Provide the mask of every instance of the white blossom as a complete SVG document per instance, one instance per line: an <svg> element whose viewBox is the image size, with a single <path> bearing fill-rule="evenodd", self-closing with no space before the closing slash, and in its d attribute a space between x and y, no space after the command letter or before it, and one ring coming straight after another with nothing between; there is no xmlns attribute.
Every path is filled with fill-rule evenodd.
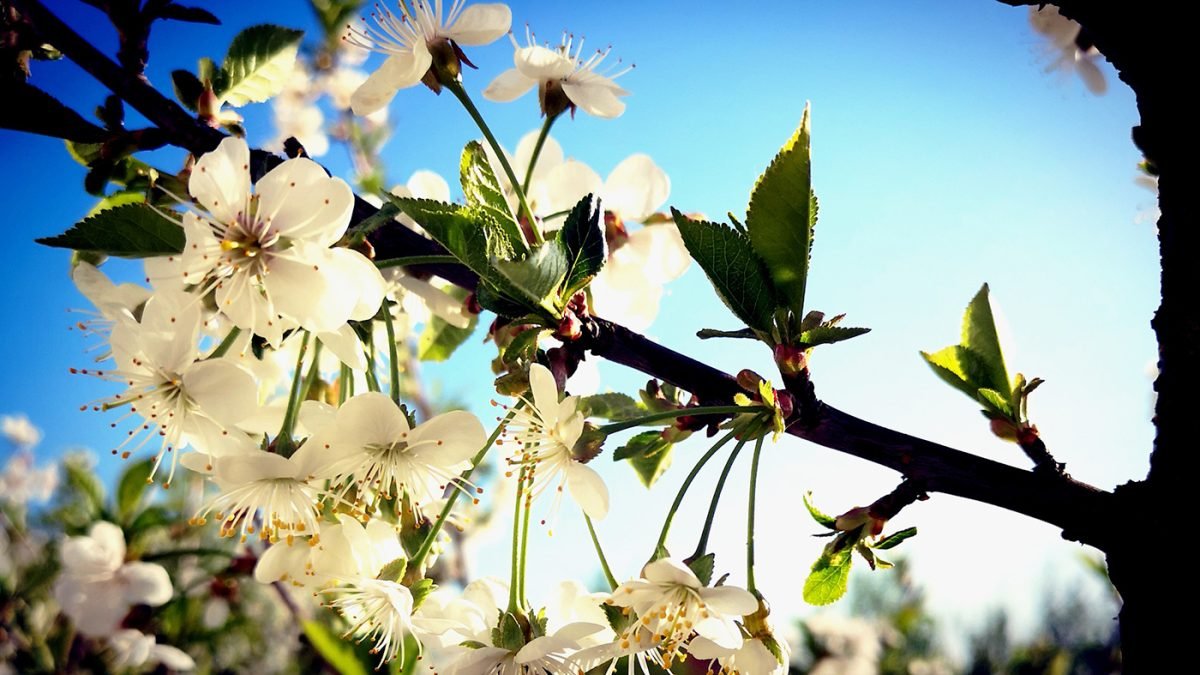
<svg viewBox="0 0 1200 675"><path fill-rule="evenodd" d="M577 106L592 115L603 118L616 118L624 112L625 104L618 98L629 93L615 83L615 79L627 72L630 68L604 74L597 71L610 53L610 48L584 56L584 39L576 43L573 35L564 34L559 45L553 49L536 44L536 39L527 31L526 46L522 47L513 37L515 67L500 74L488 85L483 94L485 98L498 102L509 102L522 96L536 86L541 86L543 100L553 96L551 92L559 90L569 99L572 108ZM560 111L544 111L547 114L556 114ZM618 60L616 68L621 68Z"/></svg>
<svg viewBox="0 0 1200 675"><path fill-rule="evenodd" d="M1098 65L1101 55L1095 46L1081 40L1082 27L1076 22L1061 15L1058 8L1053 5L1030 6L1029 20L1033 29L1047 40L1046 50L1051 54L1051 61L1046 68L1047 72L1057 69L1076 72L1089 91L1095 95L1103 95L1108 87L1105 78Z"/></svg>
<svg viewBox="0 0 1200 675"><path fill-rule="evenodd" d="M191 671L197 666L191 656L176 647L158 644L155 636L147 635L132 629L123 629L116 632L108 638L108 644L113 654L114 665L118 670L131 669L141 669L160 664L173 671Z"/></svg>

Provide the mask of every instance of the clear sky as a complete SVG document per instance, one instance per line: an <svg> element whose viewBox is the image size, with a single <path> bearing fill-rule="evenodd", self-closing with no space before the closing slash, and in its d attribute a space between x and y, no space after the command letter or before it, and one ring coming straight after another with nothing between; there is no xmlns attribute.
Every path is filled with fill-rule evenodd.
<svg viewBox="0 0 1200 675"><path fill-rule="evenodd" d="M1155 199L1133 183L1139 154L1128 138L1137 116L1132 95L1105 63L1110 93L1095 98L1073 77L1044 71L1047 59L1022 10L978 0L972 2L828 3L515 2L514 28L528 21L543 40L569 29L638 67L618 82L632 92L622 118L602 121L581 113L553 130L567 152L605 174L630 152L648 152L672 178L671 205L712 216L743 211L751 184L798 123L805 101L813 102L813 182L822 203L808 296L812 307L874 329L868 336L818 350L813 368L819 395L843 409L888 426L1020 466L1021 451L992 437L973 403L936 380L916 353L955 343L962 307L988 281L1016 340L1009 367L1048 380L1032 397L1031 414L1051 449L1076 478L1107 488L1144 475L1153 434L1150 367L1157 352L1149 324L1159 293L1154 225L1134 221ZM66 372L86 359L66 308L86 306L67 280L67 253L35 246L32 238L58 233L85 214L92 203L80 185L84 173L55 140L0 132L1 197L7 209L0 235L5 258L0 298L10 326L1 339L9 359L0 391L0 413L25 412L46 434L38 452L53 456L80 445L103 451L114 442L105 419L77 407L110 389ZM1006 605L1027 621L1039 608L1038 594L1080 578L1079 549L1046 524L956 498L937 495L904 511L895 526L919 525L922 534L906 547L937 611L962 626L976 626L988 607ZM798 583L821 547L797 497L809 488L828 512L869 502L896 485L895 473L794 439L786 439L764 456L759 584L781 615L804 612ZM477 134L451 98L417 88L399 93L390 110L397 131L384 151L393 183L424 167L453 177L461 146ZM695 266L671 288L652 336L730 372L747 367L771 373L767 349L693 337L698 328L737 326ZM660 487L647 495L628 468L599 461L617 503L600 530L619 577L633 576L648 554L667 504L701 445L686 445ZM150 80L169 93L169 71L224 52L235 29L261 21L314 29L306 3L207 3L225 26L161 25L151 40ZM531 567L533 595L564 573L589 579L596 569L577 515L564 508L554 535ZM745 460L730 482L715 537L719 569L742 579ZM452 366L426 369L442 390L486 410L487 351L474 346ZM34 81L85 113L101 101L101 89L70 63L34 64ZM508 147L539 123L534 95L508 105L480 104ZM480 71L467 73L467 87L474 95L511 62L511 47L503 41L469 51ZM99 14L80 2L47 3L107 49L116 43ZM696 535L681 523L701 520L717 467L698 483L679 520L675 549L690 549ZM630 391L646 378L604 365L601 386ZM270 138L268 107L246 109L252 143ZM324 160L337 173L347 167L336 147ZM137 268L109 265L110 274L134 278ZM162 151L160 165L178 165L180 153ZM105 452L99 471L114 471Z"/></svg>

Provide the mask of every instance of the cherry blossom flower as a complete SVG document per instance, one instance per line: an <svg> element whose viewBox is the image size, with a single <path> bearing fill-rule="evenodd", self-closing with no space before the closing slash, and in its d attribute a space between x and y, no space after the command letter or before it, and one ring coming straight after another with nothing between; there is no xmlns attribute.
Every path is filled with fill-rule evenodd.
<svg viewBox="0 0 1200 675"><path fill-rule="evenodd" d="M108 644L113 653L114 666L119 670L143 668L160 664L171 670L178 671L191 671L197 666L191 656L176 647L158 644L155 636L147 635L132 629L123 629L116 632L108 638Z"/></svg>
<svg viewBox="0 0 1200 675"><path fill-rule="evenodd" d="M504 102L515 100L537 86L543 115L554 116L567 109L581 108L593 116L604 118L616 118L624 112L625 104L618 98L629 93L615 83L615 79L630 70L632 66L611 74L603 74L597 71L612 49L599 50L584 58L584 39L575 44L574 36L565 34L556 49L539 45L527 28L526 41L528 46L522 47L510 33L514 48L514 67L500 74L488 85L483 94L489 101Z"/></svg>
<svg viewBox="0 0 1200 675"><path fill-rule="evenodd" d="M66 538L59 551L62 572L55 584L54 595L64 614L71 618L80 632L93 638L114 635L131 606L139 603L157 607L169 601L173 593L169 576L163 567L152 563L125 561L126 549L124 535L120 528L112 523L101 521L92 525L88 535Z"/></svg>
<svg viewBox="0 0 1200 675"><path fill-rule="evenodd" d="M320 450L307 443L289 457L265 451L219 457L213 460L213 479L221 490L190 522L202 526L210 513L216 512L216 519L221 522L220 535L226 537L240 533L243 540L256 532L255 515L261 517L261 526L257 529L260 539L274 543L281 540L291 543L296 536L304 537L319 531L319 488L313 484L314 470L320 463Z"/></svg>
<svg viewBox="0 0 1200 675"><path fill-rule="evenodd" d="M745 675L785 675L788 671L787 656L782 663L759 638L748 638L738 649L723 649L714 642L705 637L696 637L689 644L689 653L695 660L717 660L723 668L723 672L738 673ZM775 642L782 648L786 649L786 642Z"/></svg>
<svg viewBox="0 0 1200 675"><path fill-rule="evenodd" d="M405 555L394 526L378 519L372 519L365 526L350 515L339 514L336 523L321 522L314 541L309 545L289 544L281 541L269 547L259 560L254 571L255 580L266 585L275 581L285 581L297 586L328 586L342 580L376 577L387 563Z"/></svg>
<svg viewBox="0 0 1200 675"><path fill-rule="evenodd" d="M607 516L609 505L609 493L604 481L597 472L575 456L573 450L583 431L585 418L578 410L578 396L569 396L562 399L553 375L541 364L532 364L529 373L530 396L523 398L524 406L514 409L513 419L508 428L521 450L508 461L523 467L522 471L532 479L532 486L527 488L535 498L551 485L556 485L557 495L555 503L559 502L564 485L569 489L571 496L591 518L599 520Z"/></svg>
<svg viewBox="0 0 1200 675"><path fill-rule="evenodd" d="M455 59L462 60L460 45L479 46L490 44L508 32L511 25L511 12L508 6L500 3L482 4L465 7L464 0L454 0L447 15L443 13L443 0L415 0L411 3L398 2L399 15L380 6L372 15L374 26L367 25L365 18L363 28L351 27L346 41L356 47L386 54L388 59L353 93L351 107L356 115L367 115L387 106L398 91L419 84L434 65L434 54L449 51Z"/></svg>
<svg viewBox="0 0 1200 675"><path fill-rule="evenodd" d="M24 449L31 448L39 443L42 437L41 431L23 414L16 415L4 415L0 420L0 426L5 439L14 446Z"/></svg>
<svg viewBox="0 0 1200 675"><path fill-rule="evenodd" d="M31 501L44 502L48 500L58 485L59 479L58 466L53 464L34 469L34 458L32 453L26 449L30 445L25 445L22 449L10 457L0 477L0 487L2 491L0 502L16 505L24 505ZM5 416L4 420L6 435L9 435L7 425L12 418ZM34 426L33 430L38 433L36 437L40 439L40 433ZM22 415L19 419L27 421Z"/></svg>
<svg viewBox="0 0 1200 675"><path fill-rule="evenodd" d="M1089 91L1095 95L1102 95L1106 92L1107 86L1104 76L1098 65L1101 55L1084 32L1079 24L1061 15L1058 8L1052 5L1043 5L1039 7L1030 6L1029 20L1033 29L1048 41L1047 49L1053 56L1053 61L1046 67L1047 72L1057 69L1076 72Z"/></svg>
<svg viewBox="0 0 1200 675"><path fill-rule="evenodd" d="M623 648L628 648L631 643L645 644L648 634L651 643L659 649L667 666L686 651L693 635L706 638L719 648L733 650L741 648L744 638L736 620L758 609L758 601L749 591L731 586L704 587L689 567L673 559L664 558L645 565L641 578L625 582L612 593L611 604L622 607L630 607L639 618L617 638Z"/></svg>
<svg viewBox="0 0 1200 675"><path fill-rule="evenodd" d="M188 181L191 194L208 210L208 216L186 211L182 222L187 239L184 251L177 259L184 283L198 285L202 294L215 289L217 307L237 326L252 331L278 346L285 328L293 323L314 332L337 330L348 321L372 318L383 300L383 281L376 267L360 253L346 248L332 248L346 231L353 206L353 193L344 181L328 176L320 166L305 158L290 159L276 166L250 190L249 151L244 140L230 137L222 141L218 149L199 158Z"/></svg>

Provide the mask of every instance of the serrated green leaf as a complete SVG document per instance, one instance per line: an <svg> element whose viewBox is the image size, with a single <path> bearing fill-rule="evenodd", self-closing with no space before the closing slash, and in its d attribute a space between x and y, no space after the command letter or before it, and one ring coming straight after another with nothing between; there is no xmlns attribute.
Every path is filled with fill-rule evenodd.
<svg viewBox="0 0 1200 675"><path fill-rule="evenodd" d="M977 390L977 400L986 408L998 414L1010 419L1014 417L1014 411L1009 399L995 390L986 388Z"/></svg>
<svg viewBox="0 0 1200 675"><path fill-rule="evenodd" d="M582 397L579 402L579 410L587 417L597 417L614 421L630 419L647 413L646 407L639 401L628 395L616 391Z"/></svg>
<svg viewBox="0 0 1200 675"><path fill-rule="evenodd" d="M481 283L476 290L476 298L482 308L490 311L502 317L514 320L529 313L529 309L524 302L518 302L510 298L506 293L487 283Z"/></svg>
<svg viewBox="0 0 1200 675"><path fill-rule="evenodd" d="M803 587L803 599L810 604L820 606L831 604L841 598L846 592L849 573L852 565L852 549L846 549L832 553L823 553L813 565Z"/></svg>
<svg viewBox="0 0 1200 675"><path fill-rule="evenodd" d="M103 211L81 221L61 235L37 239L36 242L47 246L99 252L114 256L136 258L181 253L185 242L185 234L180 226L164 217L147 205L127 204Z"/></svg>
<svg viewBox="0 0 1200 675"><path fill-rule="evenodd" d="M715 554L711 553L707 554L689 562L688 566L697 577L703 586L708 586L711 582L715 564Z"/></svg>
<svg viewBox="0 0 1200 675"><path fill-rule="evenodd" d="M800 342L807 346L811 347L823 344L830 344L850 339L868 333L872 329L859 327L818 326L809 330L803 331L800 336Z"/></svg>
<svg viewBox="0 0 1200 675"><path fill-rule="evenodd" d="M220 89L214 89L218 98L232 106L237 107L253 102L261 102L281 92L293 70L298 49L303 32L274 25L263 24L250 27L240 32L233 38L221 68L223 75Z"/></svg>
<svg viewBox="0 0 1200 675"><path fill-rule="evenodd" d="M524 632L516 618L510 612L503 612L498 623L492 631L493 645L500 648L515 652L521 649L526 644Z"/></svg>
<svg viewBox="0 0 1200 675"><path fill-rule="evenodd" d="M706 273L719 296L732 312L748 326L762 334L770 334L773 320L773 313L778 303L766 269L753 249L747 236L726 225L704 221L694 221L672 207L672 213L688 251Z"/></svg>
<svg viewBox="0 0 1200 675"><path fill-rule="evenodd" d="M836 518L826 514L812 504L812 492L807 490L803 496L803 502L811 517L819 524L831 530L836 529Z"/></svg>
<svg viewBox="0 0 1200 675"><path fill-rule="evenodd" d="M641 432L633 436L622 446L616 449L613 454L613 461L619 461L634 458L640 456L652 456L661 452L672 444L663 439L660 431L651 430Z"/></svg>
<svg viewBox="0 0 1200 675"><path fill-rule="evenodd" d="M117 515L121 523L128 523L137 511L155 464L154 457L133 463L126 468L119 481L116 496L116 505Z"/></svg>
<svg viewBox="0 0 1200 675"><path fill-rule="evenodd" d="M439 362L447 360L474 332L478 324L478 315L472 314L466 327L456 326L435 315L426 323L418 339L417 352L419 360ZM458 287L454 287L446 292L459 301L464 301L468 292Z"/></svg>
<svg viewBox="0 0 1200 675"><path fill-rule="evenodd" d="M515 257L515 249L509 236L493 220L477 207L466 207L431 200L396 196L385 193L386 197L404 213L410 216L451 254L483 279L491 280L498 276L491 266L492 256L507 260Z"/></svg>
<svg viewBox="0 0 1200 675"><path fill-rule="evenodd" d="M985 367L980 357L969 349L957 345L944 348L934 353L921 352L922 356L933 369L936 374L949 384L975 400L976 391L983 386L980 382L987 377L984 373Z"/></svg>
<svg viewBox="0 0 1200 675"><path fill-rule="evenodd" d="M302 627L304 633L312 647L318 652L327 665L341 675L367 675L368 669L358 659L352 642L344 640L319 621L309 620L303 622Z"/></svg>
<svg viewBox="0 0 1200 675"><path fill-rule="evenodd" d="M557 291L567 275L569 263L563 249L555 242L546 242L521 260L508 260L500 258L493 258L492 263L497 272L530 303L530 308L540 307L556 314L560 311Z"/></svg>
<svg viewBox="0 0 1200 675"><path fill-rule="evenodd" d="M874 549L887 550L893 548L905 540L917 535L917 527L911 527L891 534L872 546Z"/></svg>
<svg viewBox="0 0 1200 675"><path fill-rule="evenodd" d="M484 148L478 141L472 141L465 146L460 162L460 181L468 205L476 207L488 214L501 227L515 243L523 241L519 224L512 212Z"/></svg>
<svg viewBox="0 0 1200 675"><path fill-rule="evenodd" d="M572 208L556 238L563 250L568 263L568 270L563 295L565 300L584 287L601 271L607 257L607 244L602 222L603 212L598 199L589 193Z"/></svg>
<svg viewBox="0 0 1200 675"><path fill-rule="evenodd" d="M996 327L989 296L989 286L985 283L969 303L963 316L961 346L966 347L979 356L983 365L982 375L984 379L978 381L978 387L993 389L1002 393L1007 397L1010 393L1010 383Z"/></svg>
<svg viewBox="0 0 1200 675"><path fill-rule="evenodd" d="M502 362L512 365L523 359L530 362L536 359L539 338L545 329L533 328L518 333L509 343L501 355Z"/></svg>
<svg viewBox="0 0 1200 675"><path fill-rule="evenodd" d="M102 211L128 204L137 204L145 202L145 196L142 192L136 191L118 191L104 197L99 200L92 208L85 217L90 217Z"/></svg>
<svg viewBox="0 0 1200 675"><path fill-rule="evenodd" d="M404 557L398 557L384 565L380 571L376 576L377 579L389 581L400 581L403 577L407 569L408 560Z"/></svg>
<svg viewBox="0 0 1200 675"><path fill-rule="evenodd" d="M876 557L871 549L861 542L855 547L858 553L862 556L872 570L876 570Z"/></svg>
<svg viewBox="0 0 1200 675"><path fill-rule="evenodd" d="M612 604L604 603L600 605L605 614L608 621L609 625L615 633L619 635L623 633L628 626L632 624L632 619L631 615L626 613L623 608Z"/></svg>
<svg viewBox="0 0 1200 675"><path fill-rule="evenodd" d="M673 452L673 445L662 438L661 433L657 431L646 431L633 436L628 442L613 453L614 460L628 460L637 473L644 486L648 488L652 486L670 465Z"/></svg>
<svg viewBox="0 0 1200 675"><path fill-rule="evenodd" d="M746 226L751 244L766 267L777 293L796 316L802 316L807 276L811 252L816 213L810 175L810 109L806 104L799 127L759 179L752 192L746 216Z"/></svg>

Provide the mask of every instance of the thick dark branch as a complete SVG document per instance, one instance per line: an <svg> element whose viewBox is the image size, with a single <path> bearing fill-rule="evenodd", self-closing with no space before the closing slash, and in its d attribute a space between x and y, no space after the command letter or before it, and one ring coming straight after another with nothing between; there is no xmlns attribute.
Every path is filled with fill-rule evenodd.
<svg viewBox="0 0 1200 675"><path fill-rule="evenodd" d="M1050 479L876 425L816 402L812 419L789 430L794 435L896 470L929 490L962 496L1034 517L1063 528L1065 535L1103 546L1103 538L1093 524L1104 519L1110 494L1073 481L1058 478ZM182 108L118 67L33 0L18 0L18 5L26 9L45 38L160 127L169 132L173 143L198 154L209 150L220 142L221 134L190 117ZM732 376L658 344L623 327L598 318L587 320L581 344L595 354L688 390L707 402L727 401L740 391ZM441 246L397 224L380 227L369 238L379 259L445 253ZM466 267L428 265L423 268L464 287L474 288L478 280ZM360 222L378 211L360 198L355 207L354 222Z"/></svg>

